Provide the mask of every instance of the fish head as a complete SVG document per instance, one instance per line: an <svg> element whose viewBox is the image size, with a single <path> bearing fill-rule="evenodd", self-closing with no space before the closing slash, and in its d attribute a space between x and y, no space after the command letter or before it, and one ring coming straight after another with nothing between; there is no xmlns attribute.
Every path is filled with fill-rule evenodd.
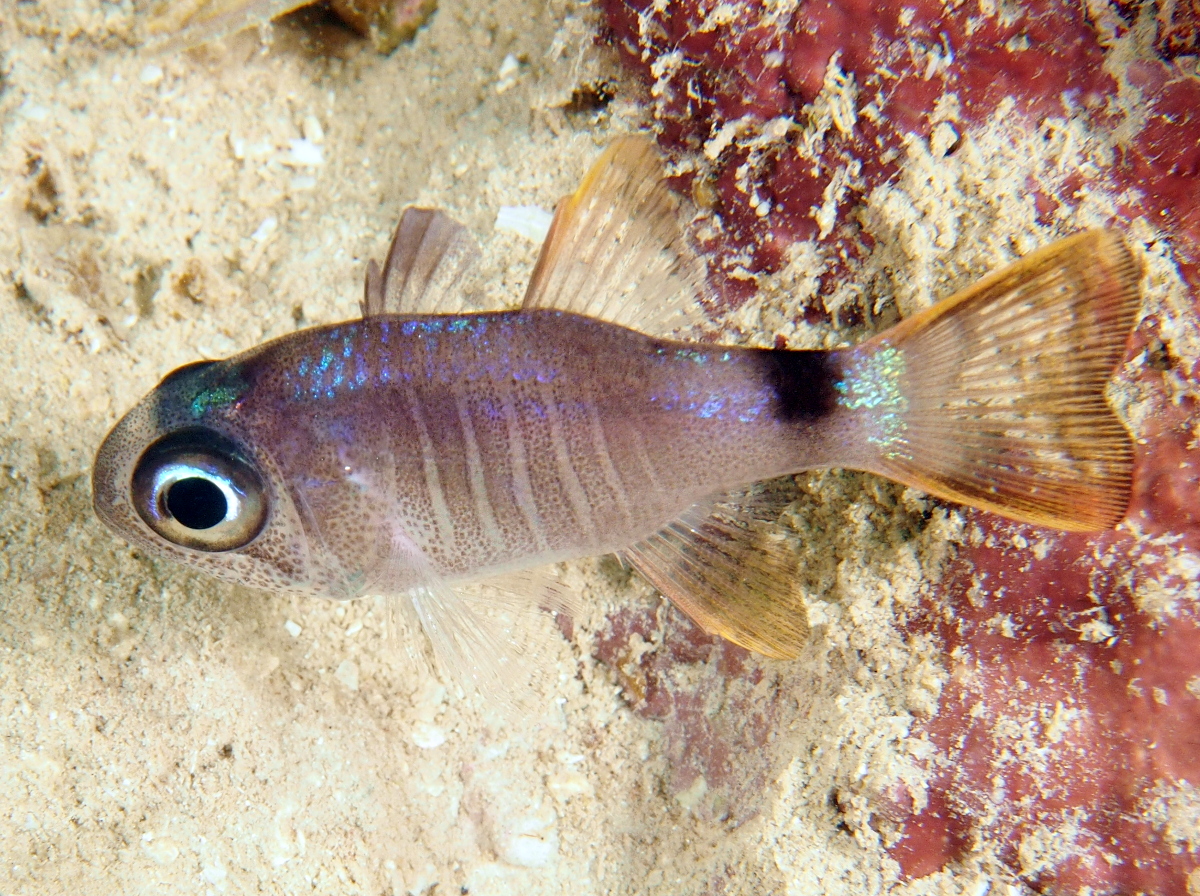
<svg viewBox="0 0 1200 896"><path fill-rule="evenodd" d="M251 388L244 365L234 360L191 363L171 373L116 424L98 450L92 473L93 503L96 514L109 528L134 545L231 582L279 592L310 593L317 589L318 572L306 528L263 439L255 436L253 419L243 413L242 405Z"/></svg>

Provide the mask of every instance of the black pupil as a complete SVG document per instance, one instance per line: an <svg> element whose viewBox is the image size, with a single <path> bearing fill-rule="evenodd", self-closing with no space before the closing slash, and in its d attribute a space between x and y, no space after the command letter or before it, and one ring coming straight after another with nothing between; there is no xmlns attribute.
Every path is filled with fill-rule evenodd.
<svg viewBox="0 0 1200 896"><path fill-rule="evenodd" d="M171 486L166 497L166 507L172 517L185 527L195 530L205 530L211 528L224 520L227 513L227 501L220 488L207 479L195 477L180 480Z"/></svg>

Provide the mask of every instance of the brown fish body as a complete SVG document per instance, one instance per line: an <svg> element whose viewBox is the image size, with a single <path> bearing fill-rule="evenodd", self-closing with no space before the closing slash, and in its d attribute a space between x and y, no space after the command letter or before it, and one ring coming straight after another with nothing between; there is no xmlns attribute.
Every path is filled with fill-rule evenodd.
<svg viewBox="0 0 1200 896"><path fill-rule="evenodd" d="M217 430L248 453L280 492L271 501L291 508L310 551L290 582L273 581L274 587L348 598L379 586L399 536L407 539L448 582L467 580L548 562L620 550L656 531L706 497L759 480L817 466L861 465L864 440L854 438L855 414L835 405L833 352L792 353L672 342L571 313L536 310L439 317L388 315L295 333L224 362L185 371L167 405L188 408L196 425Z"/></svg>

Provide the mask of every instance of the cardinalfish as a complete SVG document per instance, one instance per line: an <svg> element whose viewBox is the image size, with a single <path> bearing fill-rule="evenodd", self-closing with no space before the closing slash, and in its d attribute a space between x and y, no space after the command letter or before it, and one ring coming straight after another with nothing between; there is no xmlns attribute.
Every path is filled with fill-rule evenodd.
<svg viewBox="0 0 1200 896"><path fill-rule="evenodd" d="M706 273L683 239L679 207L650 140L631 136L610 145L574 194L559 204L520 309L463 313L478 249L465 228L438 210L411 207L404 211L383 267L368 263L361 319L297 331L222 361L202 361L174 370L115 426L98 451L92 478L98 517L128 541L231 582L275 592L343 599L382 594L399 597L453 675L478 682L497 672L486 665L503 652L465 586L572 558L616 552L703 629L770 657L795 657L808 637L804 605L789 579L788 539L761 537L770 480L821 467L873 472L941 498L1035 524L1078 532L1113 527L1123 518L1131 493L1132 443L1103 394L1138 313L1140 267L1120 236L1104 229L1080 233L1041 249L855 347L828 351L744 348L647 335L648 326L677 333L698 307Z"/></svg>

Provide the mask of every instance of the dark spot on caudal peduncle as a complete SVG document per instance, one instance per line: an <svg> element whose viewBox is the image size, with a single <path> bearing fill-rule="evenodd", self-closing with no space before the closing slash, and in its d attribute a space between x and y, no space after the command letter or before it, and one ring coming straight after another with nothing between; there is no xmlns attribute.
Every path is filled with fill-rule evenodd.
<svg viewBox="0 0 1200 896"><path fill-rule="evenodd" d="M838 375L832 353L825 351L776 350L762 351L764 375L777 394L780 416L787 421L805 421L828 415L835 407L838 400L835 385Z"/></svg>

